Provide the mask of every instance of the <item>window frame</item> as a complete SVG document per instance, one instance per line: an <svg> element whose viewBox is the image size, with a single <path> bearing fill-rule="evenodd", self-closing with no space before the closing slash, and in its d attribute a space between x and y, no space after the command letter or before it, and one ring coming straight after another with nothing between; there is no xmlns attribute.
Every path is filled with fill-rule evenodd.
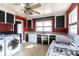
<svg viewBox="0 0 79 59"><path fill-rule="evenodd" d="M76 6L69 15L69 34L73 34L71 35L77 34L78 29L77 28L78 26L77 25L78 17L77 12L78 14L78 9L77 8L79 7ZM74 30L72 33L72 29L70 29L76 25L77 26L76 29L76 33ZM75 11L76 13L76 22L73 22L73 17L75 17L74 14Z"/></svg>
<svg viewBox="0 0 79 59"><path fill-rule="evenodd" d="M43 26L37 26L36 24L36 30L35 28L36 32L52 32L52 20L40 20L38 21L35 22L40 22L41 21L43 24ZM50 21L51 23L51 25L50 26L44 26L44 22L46 21ZM46 27L51 27L51 31L44 31L44 29ZM37 28L38 27L42 27L43 29L42 31L38 31Z"/></svg>

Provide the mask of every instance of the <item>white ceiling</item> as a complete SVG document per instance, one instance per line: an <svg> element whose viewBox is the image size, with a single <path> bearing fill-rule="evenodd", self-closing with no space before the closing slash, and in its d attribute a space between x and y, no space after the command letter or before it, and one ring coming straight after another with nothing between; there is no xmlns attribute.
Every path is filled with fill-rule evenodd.
<svg viewBox="0 0 79 59"><path fill-rule="evenodd" d="M65 14L67 10L71 4L72 3L41 3L41 7L36 9L35 10L40 12L40 16L39 14L27 15L24 14L23 10L19 10L24 7L19 4L21 3L7 3L4 5L8 6L6 5L10 6L10 8L14 9L12 10L17 10L19 11L15 11L16 15L17 15L29 18L34 18L46 16L54 15L61 14L59 13Z"/></svg>

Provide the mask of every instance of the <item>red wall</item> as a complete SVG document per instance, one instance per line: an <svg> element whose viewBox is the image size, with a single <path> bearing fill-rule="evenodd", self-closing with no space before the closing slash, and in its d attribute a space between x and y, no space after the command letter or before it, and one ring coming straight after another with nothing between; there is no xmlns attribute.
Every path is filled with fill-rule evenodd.
<svg viewBox="0 0 79 59"><path fill-rule="evenodd" d="M13 25L12 24L0 23L0 32L2 32L11 31L13 29Z"/></svg>
<svg viewBox="0 0 79 59"><path fill-rule="evenodd" d="M23 29L25 32L26 28L26 18L19 16L15 15L17 16L15 16L16 20L22 20L23 22Z"/></svg>
<svg viewBox="0 0 79 59"><path fill-rule="evenodd" d="M77 34L79 34L79 3L72 3L68 10L67 9L66 16L66 20L67 24L65 25L67 25L67 29L69 29L68 26L68 22L69 18L68 20L69 16L68 18L69 15L76 6L78 6L78 24L77 28L78 26L77 31L78 29Z"/></svg>
<svg viewBox="0 0 79 59"><path fill-rule="evenodd" d="M35 31L35 20L31 20L33 21L33 28L32 29L28 29L27 27L27 23L26 20L27 22L26 18L19 16L14 17L17 19L15 20L19 19L17 20L22 20L23 22L24 33L25 32L27 31L31 32Z"/></svg>
<svg viewBox="0 0 79 59"><path fill-rule="evenodd" d="M67 28L55 28L55 17L52 17L51 21L52 19L52 32L61 32L68 33L67 30ZM33 22L33 28L31 29L26 29L26 31L35 31L35 27L36 23L35 25L36 21L34 19ZM45 20L47 18L42 19Z"/></svg>
<svg viewBox="0 0 79 59"><path fill-rule="evenodd" d="M11 31L13 28L13 24L0 23L0 31L2 32ZM23 20L23 27L25 31L26 28L26 18L18 16L17 16L14 18L21 20Z"/></svg>
<svg viewBox="0 0 79 59"><path fill-rule="evenodd" d="M60 32L67 33L67 29L65 28L54 28L53 32Z"/></svg>

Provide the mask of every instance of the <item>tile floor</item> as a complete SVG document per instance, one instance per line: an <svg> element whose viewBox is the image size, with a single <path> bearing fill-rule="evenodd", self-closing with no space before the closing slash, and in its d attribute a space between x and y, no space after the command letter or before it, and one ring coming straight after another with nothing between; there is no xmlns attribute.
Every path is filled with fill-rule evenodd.
<svg viewBox="0 0 79 59"><path fill-rule="evenodd" d="M29 43L25 42L27 43L23 43L20 51L15 54L14 56L46 56L47 51L48 47L48 45L36 44Z"/></svg>

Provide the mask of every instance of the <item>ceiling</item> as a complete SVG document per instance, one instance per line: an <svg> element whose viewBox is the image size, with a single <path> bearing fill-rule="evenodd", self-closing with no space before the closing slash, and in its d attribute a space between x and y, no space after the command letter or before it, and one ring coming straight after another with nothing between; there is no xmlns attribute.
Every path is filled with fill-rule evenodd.
<svg viewBox="0 0 79 59"><path fill-rule="evenodd" d="M59 13L65 14L67 10L71 4L72 3L41 3L41 7L34 9L35 10L40 12L40 14L26 15L24 14L23 10L19 10L24 7L20 4L22 3L6 3L6 5L12 6L10 7L14 9L12 10L15 10L16 15L17 15L29 18L35 18L47 16L61 14ZM33 3L30 4L33 5ZM35 4L35 3L34 2L34 4Z"/></svg>

